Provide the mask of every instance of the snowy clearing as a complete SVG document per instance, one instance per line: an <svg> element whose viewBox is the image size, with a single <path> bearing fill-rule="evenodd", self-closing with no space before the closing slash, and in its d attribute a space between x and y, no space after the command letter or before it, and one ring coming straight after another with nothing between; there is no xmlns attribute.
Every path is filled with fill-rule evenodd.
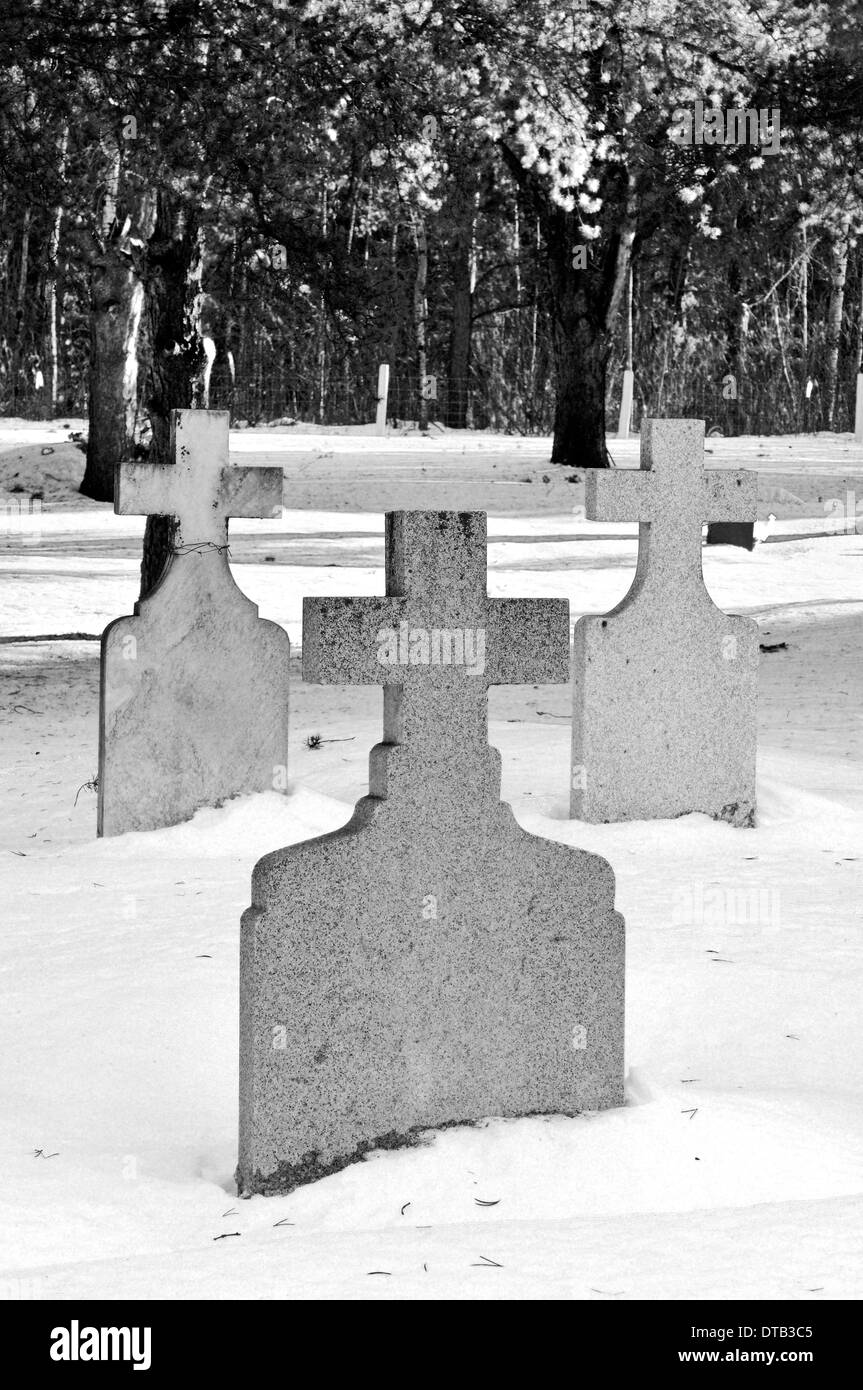
<svg viewBox="0 0 863 1390"><path fill-rule="evenodd" d="M92 778L97 766L98 646L94 641L7 641L59 633L96 633L135 602L141 522L90 505L42 515L39 535L9 534L0 548L2 707L3 1055L2 1287L10 1297L460 1299L517 1298L858 1298L863 1290L863 1057L857 1038L863 975L863 535L793 539L825 514L820 504L796 515L753 553L722 547L704 551L707 586L719 606L758 618L764 643L788 645L761 656L758 826L740 831L695 815L676 821L590 827L567 819L570 689L562 686L494 689L490 697L491 739L503 752L504 793L526 830L600 852L612 863L627 930L627 1107L599 1114L504 1121L438 1133L416 1148L382 1153L287 1197L236 1200L238 926L254 862L268 850L340 826L365 788L369 747L380 737L381 691L293 685L290 794L242 798L173 829L97 842ZM299 644L303 595L382 593L382 518L365 509L320 507L234 528L237 584ZM634 527L590 528L568 508L490 518L489 590L493 595L568 596L575 616L612 607L628 589L635 561ZM860 446L832 452L810 439L777 472L820 475L827 489L860 469ZM486 489L492 464L479 443L471 459ZM761 468L755 441L721 441ZM496 450L521 465L511 440L495 440ZM398 446L416 453L434 446L417 439ZM333 741L307 748L310 733Z"/></svg>

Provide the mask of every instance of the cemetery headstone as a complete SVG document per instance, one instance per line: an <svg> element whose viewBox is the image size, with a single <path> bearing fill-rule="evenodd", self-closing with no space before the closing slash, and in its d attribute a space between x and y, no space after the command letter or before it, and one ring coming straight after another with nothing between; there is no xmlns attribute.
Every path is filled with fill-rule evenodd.
<svg viewBox="0 0 863 1390"><path fill-rule="evenodd" d="M174 464L123 463L115 476L115 512L126 515L173 515L179 519L178 543L156 587L134 607L134 615L111 622L102 636L98 800L98 833L105 836L178 824L203 806L216 806L234 795L269 789L286 790L290 639L278 624L259 619L257 607L236 587L228 563L228 517L277 517L281 511L281 469L228 466L228 413L184 409L173 413Z"/></svg>
<svg viewBox="0 0 863 1390"><path fill-rule="evenodd" d="M243 916L241 934L240 1193L284 1192L355 1162L372 1148L411 1144L421 1130L497 1116L579 1111L620 1104L623 1093L624 928L614 908L614 873L600 857L525 833L500 798L500 756L487 742L487 694L489 685L569 681L569 620L566 600L491 600L486 593L486 514L399 511L386 516L386 598L308 598L304 605L303 656L305 679L320 683L384 685L384 740L370 752L370 790L342 829L268 855L254 869L251 907Z"/></svg>
<svg viewBox="0 0 863 1390"><path fill-rule="evenodd" d="M642 427L640 469L595 470L587 475L585 506L589 519L608 522L639 521L639 547L635 581L621 603L607 615L584 617L575 624L571 814L589 822L668 818L699 811L741 827L754 823L758 631L755 621L721 612L708 594L702 574L702 522L718 519L753 519L756 512L757 477L753 472L703 469L704 422L692 420L646 420Z"/></svg>
<svg viewBox="0 0 863 1390"><path fill-rule="evenodd" d="M731 545L752 551L755 545L754 528L754 521L748 522L715 522L708 525L705 540L705 545Z"/></svg>

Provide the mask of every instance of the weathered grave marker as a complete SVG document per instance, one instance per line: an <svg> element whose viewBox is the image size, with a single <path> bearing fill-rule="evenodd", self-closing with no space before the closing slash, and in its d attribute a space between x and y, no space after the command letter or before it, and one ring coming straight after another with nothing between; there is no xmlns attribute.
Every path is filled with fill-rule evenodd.
<svg viewBox="0 0 863 1390"><path fill-rule="evenodd" d="M582 618L575 626L571 815L592 822L663 818L700 811L740 826L752 824L755 804L758 627L751 619L727 615L716 607L705 588L702 571L702 522L713 520L743 520L755 517L757 482L754 472L703 469L704 422L689 420L647 420L642 426L641 469L588 472L585 506L589 519L609 522L640 521L638 560L634 583L621 603L607 615Z"/></svg>
<svg viewBox="0 0 863 1390"><path fill-rule="evenodd" d="M739 521L735 522L714 522L708 525L704 544L708 546L723 545L731 545L752 551L755 545L754 529L755 521Z"/></svg>
<svg viewBox="0 0 863 1390"><path fill-rule="evenodd" d="M251 907L242 920L240 1153L237 1178L241 1193L284 1191L343 1167L374 1147L412 1143L418 1130L493 1116L576 1111L620 1104L623 1086L623 921L613 908L614 880L610 866L597 856L527 834L500 800L500 755L487 743L487 692L490 684L569 680L569 620L566 600L490 600L486 593L486 519L484 513L400 512L386 515L386 598L309 598L304 603L303 674L312 682L384 685L384 741L370 752L370 790L343 829L268 855L255 866Z"/></svg>
<svg viewBox="0 0 863 1390"><path fill-rule="evenodd" d="M278 624L258 619L258 607L242 594L232 578L226 553L229 516L271 517L281 514L282 473L279 469L228 466L228 413L186 410L173 412L174 465L119 464L115 481L115 512L126 515L176 515L180 522L177 546L156 588L134 607L134 616L116 619L102 636L98 832L104 836L183 822L199 808L245 792L286 788L289 638Z"/></svg>

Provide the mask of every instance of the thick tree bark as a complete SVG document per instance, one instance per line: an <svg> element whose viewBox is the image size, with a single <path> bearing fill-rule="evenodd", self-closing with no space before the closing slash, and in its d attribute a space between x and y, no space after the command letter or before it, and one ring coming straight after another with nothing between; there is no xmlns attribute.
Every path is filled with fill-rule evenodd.
<svg viewBox="0 0 863 1390"><path fill-rule="evenodd" d="M555 316L552 326L555 372L557 387L551 462L570 466L598 468L608 467L605 408L607 369L610 346L600 339L584 316L573 315Z"/></svg>
<svg viewBox="0 0 863 1390"><path fill-rule="evenodd" d="M548 261L552 316L552 333L557 393L551 461L569 466L600 468L608 467L605 406L608 367L612 345L612 328L622 303L631 262L632 230L629 222L604 249L593 251L592 245L581 241L573 214L549 207L541 217ZM573 266L574 250L584 247L586 264Z"/></svg>
<svg viewBox="0 0 863 1390"><path fill-rule="evenodd" d="M165 189L159 189L155 201L155 222L147 244L143 271L145 294L144 321L144 342L147 369L144 402L153 429L149 459L156 463L174 463L170 455L171 410L199 406L205 360L200 326L202 251L200 229L196 209ZM172 552L177 530L176 518L152 516L147 518L141 569L141 599L157 584Z"/></svg>
<svg viewBox="0 0 863 1390"><path fill-rule="evenodd" d="M323 288L320 288L317 329L318 337L317 367L318 371L317 388L317 415L318 423L323 424L325 419L327 392L327 352L326 331L327 325L326 300ZM326 187L323 187L321 198L321 230L322 244L326 245L328 234L328 203Z"/></svg>
<svg viewBox="0 0 863 1390"><path fill-rule="evenodd" d="M131 219L118 212L121 160L118 142L108 142L108 167L100 223L96 236L96 250L90 262L90 306L89 423L85 475L80 486L81 493L98 501L112 501L114 494L114 473L116 464L131 455L137 406L138 364L138 338L143 299L139 260L140 243L130 237Z"/></svg>
<svg viewBox="0 0 863 1390"><path fill-rule="evenodd" d="M856 329L855 367L855 379L863 370L863 253L858 253L858 280L859 290L858 315Z"/></svg>
<svg viewBox="0 0 863 1390"><path fill-rule="evenodd" d="M583 240L577 215L556 205L540 177L522 167L520 160L504 143L500 146L506 165L536 211L546 251L557 396L551 461L569 466L601 468L610 466L606 443L605 396L613 329L622 303L635 244L636 190L630 177L620 170L601 188L605 233L595 242Z"/></svg>
<svg viewBox="0 0 863 1390"><path fill-rule="evenodd" d="M138 367L137 343L143 300L143 289L134 257L116 225L106 242L103 253L92 260L90 276L91 305L87 463L80 489L82 494L99 501L113 500L115 464L131 456L136 415Z"/></svg>

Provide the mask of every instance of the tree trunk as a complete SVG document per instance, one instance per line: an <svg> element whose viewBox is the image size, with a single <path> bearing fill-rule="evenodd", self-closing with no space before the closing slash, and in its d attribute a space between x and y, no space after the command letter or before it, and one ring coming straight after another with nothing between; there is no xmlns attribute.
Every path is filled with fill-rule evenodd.
<svg viewBox="0 0 863 1390"><path fill-rule="evenodd" d="M62 200L58 199L53 212L49 238L45 282L45 294L48 335L48 391L52 418L56 414L59 396L58 294L59 250L62 222L64 210ZM58 186L62 187L65 174L68 143L68 126L64 126L61 135L58 162Z"/></svg>
<svg viewBox="0 0 863 1390"><path fill-rule="evenodd" d="M476 226L476 176L472 175L466 161L458 161L453 169L452 191L450 204L453 232L451 239L452 315L448 360L448 375L445 422L448 428L463 429L467 428L474 291L476 268L475 230Z"/></svg>
<svg viewBox="0 0 863 1390"><path fill-rule="evenodd" d="M855 354L855 384L857 378L863 370L863 252L858 252L857 257L857 297L857 324Z"/></svg>
<svg viewBox="0 0 863 1390"><path fill-rule="evenodd" d="M453 273L453 298L452 321L449 351L446 410L445 421L448 428L467 429L468 389L471 349L473 311L473 300L470 245L457 244Z"/></svg>
<svg viewBox="0 0 863 1390"><path fill-rule="evenodd" d="M318 323L317 378L317 417L319 425L325 423L326 405L327 364L326 343L326 301L323 289L321 289L319 300ZM322 191L322 209L321 224L322 244L326 246L328 234L328 203L326 186Z"/></svg>
<svg viewBox="0 0 863 1390"><path fill-rule="evenodd" d="M503 143L500 147L508 169L531 202L538 217L545 246L550 298L556 393L552 462L569 466L600 468L609 467L605 418L606 380L614 327L623 300L635 242L635 221L638 204L632 176L617 173L602 190L606 224L603 236L594 242L582 239L578 216L557 206L540 177L522 167L519 157Z"/></svg>
<svg viewBox="0 0 863 1390"><path fill-rule="evenodd" d="M231 302L239 305L239 310L232 317L229 333L228 356L233 365L231 372L231 399L230 408L232 424L242 418L248 418L247 388L248 378L247 353L247 328L248 314L247 269L240 256L238 238L235 232L232 264L236 269L237 290L234 289L234 273L232 269Z"/></svg>
<svg viewBox="0 0 863 1390"><path fill-rule="evenodd" d="M855 379L863 370L863 253L859 253L858 258L858 292L859 296L858 309L858 317L856 333L855 366Z"/></svg>
<svg viewBox="0 0 863 1390"><path fill-rule="evenodd" d="M633 371L633 303L634 299L633 268L630 262L627 278L627 284L625 300L624 327L624 370Z"/></svg>
<svg viewBox="0 0 863 1390"><path fill-rule="evenodd" d="M117 141L110 146L109 163L99 228L96 234L96 251L90 262L90 302L89 423L85 474L79 489L82 494L99 501L114 500L114 471L117 463L131 454L137 407L138 359L138 338L143 300L138 251L129 235L130 219L119 218L117 207L121 161Z"/></svg>
<svg viewBox="0 0 863 1390"><path fill-rule="evenodd" d="M848 229L847 225L831 239L830 248L831 283L826 330L826 349L824 402L826 409L825 429L833 431L837 403L838 369L849 246Z"/></svg>
<svg viewBox="0 0 863 1390"><path fill-rule="evenodd" d="M541 413L541 408L537 401L536 380L539 313L539 278L534 275L534 282L531 311L530 349L528 375L528 407L527 416L530 432L535 432ZM535 246L536 258L538 263L541 247L541 230L538 217L535 222Z"/></svg>
<svg viewBox="0 0 863 1390"><path fill-rule="evenodd" d="M750 309L749 298L750 267L747 259L741 257L732 249L728 267L728 292L725 300L726 374L731 374L734 380L734 395L729 397L725 421L731 434L739 435L747 432L749 421L748 412L742 396L743 384L747 383L746 404L752 400L749 390L749 375L747 362ZM746 245L753 225L752 213L743 205L735 216L733 246Z"/></svg>
<svg viewBox="0 0 863 1390"><path fill-rule="evenodd" d="M576 467L604 468L609 466L606 442L605 401L609 345L599 341L583 317L555 317L552 324L554 360L557 389L551 462Z"/></svg>
<svg viewBox="0 0 863 1390"><path fill-rule="evenodd" d="M428 374L427 343L427 325L428 311L426 293L428 270L428 250L426 229L423 217L416 209L411 214L416 252L416 267L413 290L413 312L419 382L418 421L420 431L427 431L429 422L429 411L426 381Z"/></svg>
<svg viewBox="0 0 863 1390"><path fill-rule="evenodd" d="M92 260L90 275L91 313L90 317L89 422L85 473L80 488L82 494L98 501L113 501L115 464L131 455L137 407L137 342L143 299L143 289L134 259L115 227L102 254Z"/></svg>
<svg viewBox="0 0 863 1390"><path fill-rule="evenodd" d="M729 401L731 426L735 436L747 431L747 418L740 399L741 386L748 376L747 359L749 322L748 279L737 258L733 257L729 265L728 278L729 293L726 320L726 368L734 378L735 394ZM734 545L751 551L754 547L754 522L733 522L712 521L707 526L705 545ZM748 215L739 215L736 221L737 231L745 233L751 224Z"/></svg>
<svg viewBox="0 0 863 1390"><path fill-rule="evenodd" d="M800 384L798 396L797 421L797 432L805 432L808 415L808 402L807 389L810 367L809 302L809 271L810 253L805 220L801 226L802 251L800 268L799 297L801 320L801 351Z"/></svg>
<svg viewBox="0 0 863 1390"><path fill-rule="evenodd" d="M32 209L29 201L25 206L22 216L19 264L15 297L15 321L12 356L12 378L13 412L18 413L18 393L28 396L26 376L26 306Z"/></svg>
<svg viewBox="0 0 863 1390"><path fill-rule="evenodd" d="M200 329L202 250L197 210L164 188L156 193L154 226L147 243L144 267L144 336L147 358L147 383L144 402L152 427L152 441L149 458L154 463L174 463L170 455L170 426L172 410L199 406L205 360ZM147 518L141 569L141 599L157 584L173 550L178 523L174 517L151 516Z"/></svg>
<svg viewBox="0 0 863 1390"><path fill-rule="evenodd" d="M574 215L551 207L542 219L548 263L552 314L552 336L557 392L551 462L569 466L597 468L608 468L605 407L607 375L612 343L610 327L619 311L628 278L632 237L627 227L614 245L601 254L587 245L587 265L573 265L573 251L581 244Z"/></svg>

